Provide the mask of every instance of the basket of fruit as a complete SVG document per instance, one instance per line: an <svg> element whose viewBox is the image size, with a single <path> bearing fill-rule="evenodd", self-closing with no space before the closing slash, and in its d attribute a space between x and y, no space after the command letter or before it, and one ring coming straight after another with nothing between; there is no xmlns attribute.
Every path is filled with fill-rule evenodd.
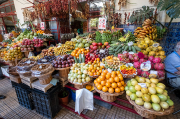
<svg viewBox="0 0 180 119"><path fill-rule="evenodd" d="M86 85L86 89L92 92L92 93L96 93L96 89L95 91L93 83L90 83Z"/></svg>
<svg viewBox="0 0 180 119"><path fill-rule="evenodd" d="M74 61L73 56L69 55L65 55L61 57L57 57L55 61L54 59L52 64L55 69L55 70L59 70L59 76L63 78L67 78L68 76L69 70L70 72L70 68L74 63Z"/></svg>
<svg viewBox="0 0 180 119"><path fill-rule="evenodd" d="M24 58L26 59L22 59L17 65L17 71L19 74L20 75L24 75L28 76L31 75L31 68L37 64L37 63L34 59Z"/></svg>
<svg viewBox="0 0 180 119"><path fill-rule="evenodd" d="M89 63L91 62L87 63L90 64L89 68L88 69L88 73L90 77L94 78L98 78L99 76L102 72L103 69L104 71L105 67L104 66L100 64L100 58L96 58L98 59L95 59L93 63Z"/></svg>
<svg viewBox="0 0 180 119"><path fill-rule="evenodd" d="M123 77L121 73L119 72L121 71L112 71L111 73L106 70L104 70L101 75L102 76L100 76L95 80L94 81L94 87L97 92L100 93L100 97L104 100L108 102L114 102L116 100L117 96L122 95L124 92L124 88L126 85L123 79Z"/></svg>
<svg viewBox="0 0 180 119"><path fill-rule="evenodd" d="M137 74L137 70L133 67L133 63L131 66L131 63L127 63L126 65L121 65L120 67L120 71L124 78L132 78L136 76Z"/></svg>
<svg viewBox="0 0 180 119"><path fill-rule="evenodd" d="M78 89L85 88L86 84L88 84L92 82L93 80L93 78L89 77L88 72L88 64L82 63L75 63L71 68L71 69L68 75L68 79L70 83L74 84L74 87Z"/></svg>
<svg viewBox="0 0 180 119"><path fill-rule="evenodd" d="M166 86L162 83L159 83L159 80L154 78L149 79L142 77L140 77L136 76L136 77L132 79L127 82L127 86L125 87L127 98L129 101L134 107L138 114L139 114L144 117L149 118L154 118L157 116L162 116L171 114L174 110L174 104L173 102L168 95L167 91L165 89Z"/></svg>

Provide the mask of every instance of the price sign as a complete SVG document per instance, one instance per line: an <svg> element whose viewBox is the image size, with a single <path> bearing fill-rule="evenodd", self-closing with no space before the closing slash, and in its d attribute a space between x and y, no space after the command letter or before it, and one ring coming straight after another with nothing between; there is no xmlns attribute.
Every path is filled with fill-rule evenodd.
<svg viewBox="0 0 180 119"><path fill-rule="evenodd" d="M98 30L99 29L106 29L106 19L104 18L99 18Z"/></svg>
<svg viewBox="0 0 180 119"><path fill-rule="evenodd" d="M41 25L41 30L45 30L45 22L41 22L41 24L40 27Z"/></svg>
<svg viewBox="0 0 180 119"><path fill-rule="evenodd" d="M137 84L141 86L141 88L147 88L146 85L146 83L139 83Z"/></svg>

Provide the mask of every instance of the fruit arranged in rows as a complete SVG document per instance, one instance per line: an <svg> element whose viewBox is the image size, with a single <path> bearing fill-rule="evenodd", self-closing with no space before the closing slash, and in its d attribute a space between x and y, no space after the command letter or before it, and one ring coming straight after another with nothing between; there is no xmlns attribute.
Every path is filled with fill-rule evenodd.
<svg viewBox="0 0 180 119"><path fill-rule="evenodd" d="M106 70L104 70L98 78L94 80L94 83L98 90L102 90L103 92L116 93L121 93L119 92L124 91L124 87L126 86L125 82L124 82L122 74L121 75L120 71L112 71L111 73Z"/></svg>
<svg viewBox="0 0 180 119"><path fill-rule="evenodd" d="M52 67L58 68L62 68L71 67L74 63L75 62L73 58L73 56L69 55L64 55L64 56L56 58L56 60L54 60L52 64L54 66Z"/></svg>
<svg viewBox="0 0 180 119"><path fill-rule="evenodd" d="M174 105L173 101L172 101L168 95L167 91L165 90L166 86L162 83L159 83L159 80L154 78L149 79L142 77L140 77L136 76L136 77L132 79L127 82L127 86L125 87L126 93L130 98L131 100L135 101L136 104L142 106L147 109L152 109L156 111L160 111L165 109L169 109L169 107Z"/></svg>
<svg viewBox="0 0 180 119"><path fill-rule="evenodd" d="M135 37L139 38L143 38L147 37L152 40L155 40L157 37L157 31L156 26L153 26L151 20L150 19L146 19L143 24L142 26L144 27L140 28L142 27L137 27L139 28L135 29L134 33Z"/></svg>
<svg viewBox="0 0 180 119"><path fill-rule="evenodd" d="M95 62L90 63L92 62L87 63L90 65L88 69L88 72L89 76L97 76L98 74L98 76L102 73L102 69L103 71L105 67L100 65L100 59L98 58L93 61Z"/></svg>
<svg viewBox="0 0 180 119"><path fill-rule="evenodd" d="M44 42L43 40L39 39L33 39L34 47L42 47Z"/></svg>
<svg viewBox="0 0 180 119"><path fill-rule="evenodd" d="M32 40L28 39L24 39L22 42L20 48L21 46L21 51L33 51L34 49L34 44Z"/></svg>
<svg viewBox="0 0 180 119"><path fill-rule="evenodd" d="M88 74L88 69L89 65L84 63L74 63L76 64L72 64L74 65L72 66L70 71L68 75L68 79L73 83L81 84L82 83L89 82L91 79Z"/></svg>
<svg viewBox="0 0 180 119"><path fill-rule="evenodd" d="M83 54L86 55L89 51L89 49L81 48L76 48L76 49L72 51L71 55L77 58L79 58L79 54Z"/></svg>
<svg viewBox="0 0 180 119"><path fill-rule="evenodd" d="M121 65L120 68L121 73L131 75L136 74L136 69L132 66Z"/></svg>

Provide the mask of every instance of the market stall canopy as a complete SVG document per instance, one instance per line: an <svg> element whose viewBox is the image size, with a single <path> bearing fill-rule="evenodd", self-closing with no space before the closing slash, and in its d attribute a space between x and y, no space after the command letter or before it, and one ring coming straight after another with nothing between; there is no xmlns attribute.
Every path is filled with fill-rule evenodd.
<svg viewBox="0 0 180 119"><path fill-rule="evenodd" d="M0 0L0 5L3 3L9 1L7 0Z"/></svg>

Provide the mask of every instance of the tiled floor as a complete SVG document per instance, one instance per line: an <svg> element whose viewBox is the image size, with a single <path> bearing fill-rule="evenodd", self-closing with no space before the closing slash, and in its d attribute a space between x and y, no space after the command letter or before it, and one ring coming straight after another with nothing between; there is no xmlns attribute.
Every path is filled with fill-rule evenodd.
<svg viewBox="0 0 180 119"><path fill-rule="evenodd" d="M6 99L0 100L0 118L9 119L46 119L46 117L44 117L36 112L35 110L31 110L27 109L24 107L19 105L15 91L15 90L11 85L10 80L6 78L7 79L0 80L0 94L2 94L6 96ZM133 113L127 111L114 106L110 109L107 109L103 107L97 105L94 105L95 107L96 108L92 111L84 111L83 113L89 117L93 119L142 119L142 117ZM55 118L56 119L82 119L82 117L70 111L65 108L62 108ZM171 98L175 103L175 111L180 109L180 100L173 95L175 94L170 94ZM156 117L159 119L180 119L180 112L175 115L171 115L160 117ZM122 103L122 102L117 101L115 102L133 109L133 106L131 105ZM75 107L75 103L71 100L69 104L67 105L74 109ZM119 97L125 99L125 95L123 95Z"/></svg>

